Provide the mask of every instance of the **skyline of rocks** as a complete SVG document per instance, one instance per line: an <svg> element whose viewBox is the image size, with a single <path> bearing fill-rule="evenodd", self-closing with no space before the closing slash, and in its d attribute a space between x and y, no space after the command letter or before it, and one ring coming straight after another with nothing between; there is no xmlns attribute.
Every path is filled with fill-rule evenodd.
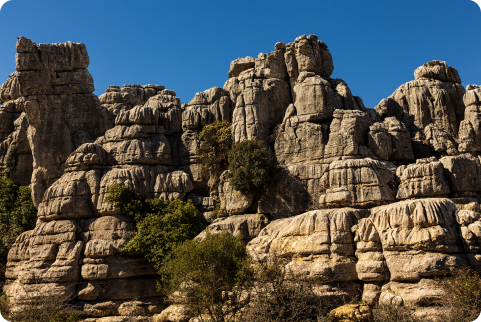
<svg viewBox="0 0 481 322"><path fill-rule="evenodd" d="M168 307L155 288L156 272L143 257L117 254L134 234L133 220L102 200L108 187L120 181L149 198L192 200L208 220L218 204L218 217L207 229L239 233L254 259L276 254L284 259L286 267L307 276L327 278L330 282L317 290L321 296L350 297L357 295L370 305L395 303L415 306L417 316L433 316L440 291L432 279L467 264L481 271L481 154L481 87L474 85L463 87L456 69L440 61L428 62L414 71L414 80L402 85L373 109L366 108L359 96L354 96L343 79L330 79L335 66L328 47L314 35L302 35L289 44L276 43L273 52L233 60L224 87L214 87L198 94L188 103L181 103L175 92L160 85L111 85L100 97L94 96L93 80L87 69L89 60L85 45L77 43L37 44L21 36L17 43L17 70L0 88L1 167L11 169L11 178L17 183L30 186L39 217L36 228L19 236L9 254L5 290L12 304L20 308L27 297L51 294L73 297L94 322L96 317L122 315L122 309L136 299L141 315L151 316ZM263 196L245 196L231 188L223 173L216 188L198 160L199 134L204 126L216 121L231 121L233 142L251 139L262 141L270 150L280 168L276 185Z"/></svg>

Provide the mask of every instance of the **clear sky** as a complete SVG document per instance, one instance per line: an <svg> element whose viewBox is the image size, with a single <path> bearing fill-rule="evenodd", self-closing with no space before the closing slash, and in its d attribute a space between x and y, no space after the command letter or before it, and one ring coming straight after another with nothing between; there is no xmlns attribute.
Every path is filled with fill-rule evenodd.
<svg viewBox="0 0 481 322"><path fill-rule="evenodd" d="M160 84L175 91L183 103L190 101L196 93L215 86L222 86L226 80L230 62L239 57L256 56L261 52L273 52L276 41L291 42L298 36L304 34L315 34L328 45L334 60L335 69L332 77L345 79L354 95L363 97L365 105L372 108L402 84L414 79L413 73L416 68L430 60L445 60L449 65L457 68L464 85L481 83L481 10L477 4L469 0L356 0L278 1L256 0L235 1L91 0L10 0L0 10L0 84L15 70L15 45L17 36L25 36L38 44L70 41L86 43L90 58L90 71L94 78L97 96L102 94L109 85L138 84Z"/></svg>

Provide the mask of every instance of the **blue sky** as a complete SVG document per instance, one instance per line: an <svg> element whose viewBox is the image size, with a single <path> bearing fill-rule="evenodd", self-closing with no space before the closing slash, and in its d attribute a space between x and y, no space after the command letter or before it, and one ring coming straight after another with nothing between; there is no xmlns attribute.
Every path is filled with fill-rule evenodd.
<svg viewBox="0 0 481 322"><path fill-rule="evenodd" d="M445 60L449 65L457 68L465 86L469 84L481 84L481 11L477 4L469 0L385 0L243 1L81 0L11 0L4 5L0 12L0 84L15 70L15 46L18 35L28 37L38 44L70 41L86 43L90 58L90 71L94 78L97 96L102 94L109 85L138 84L160 84L175 91L183 103L190 101L196 93L214 86L222 87L227 78L230 62L239 57L256 56L261 52L273 52L276 41L292 42L298 35L315 34L328 45L334 60L335 69L332 77L345 79L354 95L362 96L366 106L373 107L382 99L390 95L399 85L414 79L413 72L419 66L431 60Z"/></svg>

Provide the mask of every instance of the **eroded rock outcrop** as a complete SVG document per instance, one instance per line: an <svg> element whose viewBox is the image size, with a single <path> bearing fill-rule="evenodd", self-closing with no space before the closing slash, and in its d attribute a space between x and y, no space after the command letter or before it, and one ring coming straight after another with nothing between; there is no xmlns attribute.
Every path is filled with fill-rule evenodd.
<svg viewBox="0 0 481 322"><path fill-rule="evenodd" d="M214 87L196 95L190 102L182 105L175 92L160 85L138 85L110 86L98 100L93 94L93 81L87 70L89 59L84 45L76 43L36 45L26 38L18 38L17 70L0 89L0 164L17 183L32 185L38 216L37 228L19 235L9 254L5 290L12 304L19 309L30 299L51 294L73 299L93 321L121 320L129 314L162 321L187 320L189 314L174 306L159 314L168 304L155 287L156 271L142 256L118 252L135 235L132 219L104 201L108 188L119 181L149 198L192 200L212 224L196 238L202 239L207 233L229 232L240 236L254 260L268 260L275 257L291 272L327 282L316 287L317 295L342 300L360 298L369 305L386 304L413 306L420 317L432 315L441 291L433 279L468 265L481 271L481 172L479 128L480 87L469 85L466 93L456 70L440 60L428 63L415 70L415 80L404 84L373 110L365 108L361 98L354 96L343 80L330 78L335 67L327 46L314 35L303 35L290 44L276 43L274 52L233 60L224 88ZM261 140L272 152L280 167L277 184L263 196L245 196L231 187L225 172L219 179L210 177L198 160L199 134L205 126L216 121L231 122L234 142L250 139ZM369 315L365 308L356 306L336 311L335 318Z"/></svg>
<svg viewBox="0 0 481 322"><path fill-rule="evenodd" d="M461 122L464 118L465 105L463 101L465 90L461 84L461 80L455 68L447 66L446 62L433 61L418 68L415 72L415 80L402 85L388 98L381 101L374 109L382 121L388 117L395 117L406 126L411 135L414 158L430 157L435 153L452 155L457 153L457 146L458 130Z"/></svg>
<svg viewBox="0 0 481 322"><path fill-rule="evenodd" d="M88 71L89 59L85 45L80 43L41 44L37 45L27 38L21 37L17 40L16 70L2 86L0 96L2 100L14 100L15 109L26 113L28 124L27 135L33 158L33 172L31 180L32 194L35 205L39 205L47 188L61 176L65 168L65 162L70 153L83 143L93 141L107 130L107 116L97 97L93 94L94 88L93 79Z"/></svg>

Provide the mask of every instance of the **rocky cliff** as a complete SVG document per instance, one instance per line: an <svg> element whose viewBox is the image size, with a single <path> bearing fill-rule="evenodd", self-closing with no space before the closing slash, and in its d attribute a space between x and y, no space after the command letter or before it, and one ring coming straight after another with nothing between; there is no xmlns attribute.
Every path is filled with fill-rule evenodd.
<svg viewBox="0 0 481 322"><path fill-rule="evenodd" d="M318 291L321 296L352 298L357 295L368 304L403 304L417 307L417 315L433 314L432 306L441 294L432 279L466 265L481 271L481 127L481 87L470 85L464 88L456 69L440 61L433 61L416 69L414 80L403 85L373 109L364 108L362 99L352 94L345 81L330 78L335 67L327 45L314 35L298 37L292 44L276 43L273 52L234 60L223 88L215 87L198 94L189 102L182 105L175 92L160 85L137 85L111 86L98 99L94 94L93 80L87 69L89 60L85 46L79 43L37 44L20 37L17 44L17 70L0 88L0 136L1 164L18 184L31 185L33 199L38 208L37 228L19 236L9 254L5 290L12 304L19 310L27 298L57 295L73 298L91 318L86 321L121 321L135 298L137 314L147 317L162 311L167 306L155 287L156 274L152 266L141 257L118 253L134 234L133 221L103 200L108 187L120 181L150 198L192 200L208 219L216 204L220 205L219 216L208 228L212 231L229 231L242 236L252 257L259 260L273 254L282 257L286 266L305 275L330 280ZM231 122L234 142L250 139L263 141L272 152L279 167L277 185L262 197L243 195L232 188L223 175L218 185L209 184L210 178L196 157L200 132L205 125L222 120Z"/></svg>

